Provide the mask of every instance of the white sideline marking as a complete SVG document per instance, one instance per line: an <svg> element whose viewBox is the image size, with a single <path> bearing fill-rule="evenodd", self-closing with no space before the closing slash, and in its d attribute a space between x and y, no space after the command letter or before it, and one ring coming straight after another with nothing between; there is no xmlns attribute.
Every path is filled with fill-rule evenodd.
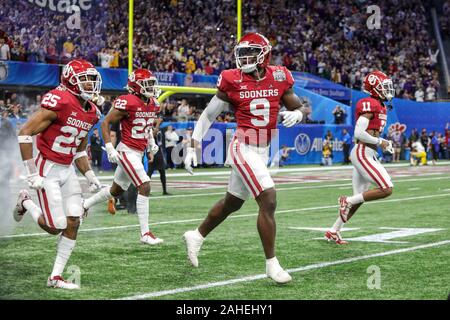
<svg viewBox="0 0 450 320"><path fill-rule="evenodd" d="M156 199L164 199L179 198L192 197L205 196L220 195L224 195L226 191L226 187L222 186L210 188L207 189L212 189L219 188L225 190L221 192L195 193L191 194L164 196L151 196L149 200ZM282 188L276 188L277 191L290 190L313 189L317 189L335 187L351 187L353 183L341 183L339 184L318 185L308 186L302 186ZM436 177L432 178L416 178L400 180L393 180L394 184L400 182L407 182L422 181L450 179L450 177ZM292 182L279 184L279 185L298 184L305 183L302 181L297 182ZM342 181L350 181L353 179L342 179Z"/></svg>
<svg viewBox="0 0 450 320"><path fill-rule="evenodd" d="M269 169L269 172L273 173L286 172L304 172L327 171L332 171L353 170L353 166L352 165L348 166L323 167L289 168ZM231 170L224 171L204 172L195 172L193 176L221 176L230 174ZM384 168L410 167L410 163L401 163L399 164L384 164ZM166 177L192 177L188 172L184 173L166 173ZM112 180L114 175L109 175L107 176L98 176L99 180ZM450 165L450 161L444 161L436 164L436 166L443 166ZM155 176L159 176L159 174L155 173Z"/></svg>
<svg viewBox="0 0 450 320"><path fill-rule="evenodd" d="M434 195L404 198L384 200L370 202L364 203L367 205L371 205L383 203L407 201L412 200L432 198L441 197L445 197L450 196L450 193L446 193L444 194ZM288 213L306 211L314 211L333 208L338 208L340 205L326 205L328 206L313 207L282 210L276 211L275 215L276 214ZM80 232L104 231L109 230L122 229L138 227L138 223L133 225L126 225L110 227L102 227L86 229L79 229L79 233ZM203 221L204 217L200 218L196 218L184 220L178 220L166 221L150 223L149 226L168 224L174 224L190 222ZM0 236L0 239L17 238L21 237L34 236L51 236L47 233L26 233L24 234L8 235ZM259 215L256 213L248 213L250 214L231 215L227 218L229 219L250 217Z"/></svg>
<svg viewBox="0 0 450 320"><path fill-rule="evenodd" d="M286 270L290 273L294 273L309 270L324 268L330 266L351 263L357 261L397 254L407 252L450 244L450 240L446 240L442 241L400 249L387 251L383 252L339 260L319 263ZM122 298L118 300L137 300L158 297L199 290L245 282L248 282L266 278L266 274L259 274L257 275L249 276L223 281L206 283L204 284L191 287L187 287L141 294Z"/></svg>

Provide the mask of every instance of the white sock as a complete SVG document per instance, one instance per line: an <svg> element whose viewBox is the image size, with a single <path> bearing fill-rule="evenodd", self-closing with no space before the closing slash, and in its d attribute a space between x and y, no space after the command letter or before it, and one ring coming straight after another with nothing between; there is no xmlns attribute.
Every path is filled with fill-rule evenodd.
<svg viewBox="0 0 450 320"><path fill-rule="evenodd" d="M276 267L274 268L281 268L281 267L277 258L276 257L272 257L274 258L266 259L266 268L272 267L272 268Z"/></svg>
<svg viewBox="0 0 450 320"><path fill-rule="evenodd" d="M342 220L340 216L339 215L336 221L333 226L332 225L331 231L334 232L340 231L344 224L345 224Z"/></svg>
<svg viewBox="0 0 450 320"><path fill-rule="evenodd" d="M40 216L43 215L42 211L30 198L29 200L25 200L23 203L23 207L30 213L34 222L37 223Z"/></svg>
<svg viewBox="0 0 450 320"><path fill-rule="evenodd" d="M199 239L201 239L202 242L205 238L201 235L201 234L198 229L198 228L194 231L196 235Z"/></svg>
<svg viewBox="0 0 450 320"><path fill-rule="evenodd" d="M88 209L94 205L98 203L100 203L106 201L112 197L111 193L110 192L110 187L106 187L102 189L97 193L87 199L84 200L83 207L86 209Z"/></svg>
<svg viewBox="0 0 450 320"><path fill-rule="evenodd" d="M359 194L357 194L350 197L347 197L347 201L351 204L353 205L361 203L365 202L364 201L363 194L361 193Z"/></svg>
<svg viewBox="0 0 450 320"><path fill-rule="evenodd" d="M69 259L74 248L76 243L76 240L72 240L61 235L58 241L57 250L57 254L54 265L52 273L51 272L51 277L57 276L61 276L62 273L65 267L68 260Z"/></svg>
<svg viewBox="0 0 450 320"><path fill-rule="evenodd" d="M141 231L141 235L143 235L148 232L149 232L148 219L149 221L149 197L138 194L136 203L137 213L139 221Z"/></svg>

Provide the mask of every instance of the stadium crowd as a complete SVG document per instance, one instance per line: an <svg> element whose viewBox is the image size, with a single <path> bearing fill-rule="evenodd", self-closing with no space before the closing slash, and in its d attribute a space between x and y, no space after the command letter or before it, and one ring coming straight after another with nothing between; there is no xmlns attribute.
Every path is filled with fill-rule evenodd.
<svg viewBox="0 0 450 320"><path fill-rule="evenodd" d="M323 2L308 0L264 1L244 1L244 31L259 31L265 34L273 44L273 63L285 65L291 70L310 72L346 86L361 89L363 76L372 68L384 69L394 80L398 97L420 101L434 101L439 87L437 64L439 52L430 33L426 10L432 1L406 0L387 0L377 1L382 13L380 29L369 30L365 23L371 14L365 13L369 2L361 0L335 0ZM193 0L135 1L135 52L134 65L160 71L219 75L221 70L232 67L234 63L233 52L235 28L235 1ZM64 63L75 57L82 57L101 67L126 67L128 56L127 2L115 0L101 1L92 1L92 8L81 12L81 29L70 30L66 26L67 14L44 9L26 1L20 0L0 9L0 52L10 50L9 55L3 53L0 58L33 62ZM441 29L448 34L448 19L441 19ZM447 18L450 5L448 0L442 10Z"/></svg>

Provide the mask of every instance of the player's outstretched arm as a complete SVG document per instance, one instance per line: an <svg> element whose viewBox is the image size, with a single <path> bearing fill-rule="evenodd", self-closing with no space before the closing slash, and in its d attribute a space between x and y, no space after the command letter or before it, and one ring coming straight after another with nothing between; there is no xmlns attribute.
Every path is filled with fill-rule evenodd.
<svg viewBox="0 0 450 320"><path fill-rule="evenodd" d="M102 137L104 141L107 154L109 162L115 163L119 163L119 154L115 149L111 142L110 125L117 123L123 118L127 116L127 112L119 110L112 108L103 121L101 125Z"/></svg>
<svg viewBox="0 0 450 320"><path fill-rule="evenodd" d="M204 110L201 115L195 127L192 135L191 144L187 149L187 153L184 161L186 170L193 175L192 164L196 165L197 162L195 149L200 143L210 127L215 120L229 105L227 94L219 90L216 94L210 101L208 105Z"/></svg>
<svg viewBox="0 0 450 320"><path fill-rule="evenodd" d="M88 137L85 137L80 144L77 149L76 154L74 158L75 164L79 171L85 176L88 181L89 185L89 192L95 192L100 190L102 186L91 167L86 150L87 147Z"/></svg>
<svg viewBox="0 0 450 320"><path fill-rule="evenodd" d="M43 178L38 173L33 157L33 151L32 136L36 135L42 132L57 118L57 114L55 112L45 109L41 109L32 115L32 116L24 125L19 132L18 139L21 154L27 173L27 177L30 188L37 189L41 189L43 186Z"/></svg>
<svg viewBox="0 0 450 320"><path fill-rule="evenodd" d="M282 102L288 111L283 111L279 113L283 118L283 126L290 127L298 123L306 122L307 115L311 113L311 111L309 107L304 106L301 102L299 98L294 92L292 88L289 88L284 94L282 98Z"/></svg>

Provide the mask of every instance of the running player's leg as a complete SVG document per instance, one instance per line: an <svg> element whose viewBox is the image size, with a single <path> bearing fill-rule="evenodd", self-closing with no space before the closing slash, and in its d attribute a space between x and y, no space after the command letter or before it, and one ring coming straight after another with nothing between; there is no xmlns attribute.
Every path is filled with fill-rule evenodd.
<svg viewBox="0 0 450 320"><path fill-rule="evenodd" d="M155 245L163 242L163 240L154 236L149 227L149 212L150 210L149 205L150 183L150 179L146 172L142 162L142 155L134 152L125 152L121 151L120 153L121 157L120 164L138 190L138 193L136 203L137 214L140 226L141 234L141 242L145 244Z"/></svg>
<svg viewBox="0 0 450 320"><path fill-rule="evenodd" d="M276 201L276 193L273 182L266 164L268 159L268 150L264 148L257 148L242 144L235 140L232 144L230 150L233 166L239 173L241 178L241 182L245 185L250 194L254 197L259 207L259 212L257 222L257 226L261 241L263 246L266 259L266 272L268 276L278 283L285 283L292 280L291 276L281 267L275 254L275 247L276 225L275 219Z"/></svg>
<svg viewBox="0 0 450 320"><path fill-rule="evenodd" d="M340 197L339 201L341 206L340 211L343 221L346 222L348 218L351 208L366 201L372 201L388 197L393 193L393 185L390 177L385 168L381 164L376 157L377 153L376 151L363 145L359 144L354 148L356 149L354 166L361 176L361 181L373 182L377 187L369 190L365 190L350 197Z"/></svg>
<svg viewBox="0 0 450 320"><path fill-rule="evenodd" d="M240 209L245 201L249 197L249 192L243 183L237 171L233 168L230 175L228 190L224 198L220 199L210 210L207 216L197 229L188 231L184 233L183 237L186 243L188 256L188 259L194 267L198 267L198 255L205 237L232 213Z"/></svg>

